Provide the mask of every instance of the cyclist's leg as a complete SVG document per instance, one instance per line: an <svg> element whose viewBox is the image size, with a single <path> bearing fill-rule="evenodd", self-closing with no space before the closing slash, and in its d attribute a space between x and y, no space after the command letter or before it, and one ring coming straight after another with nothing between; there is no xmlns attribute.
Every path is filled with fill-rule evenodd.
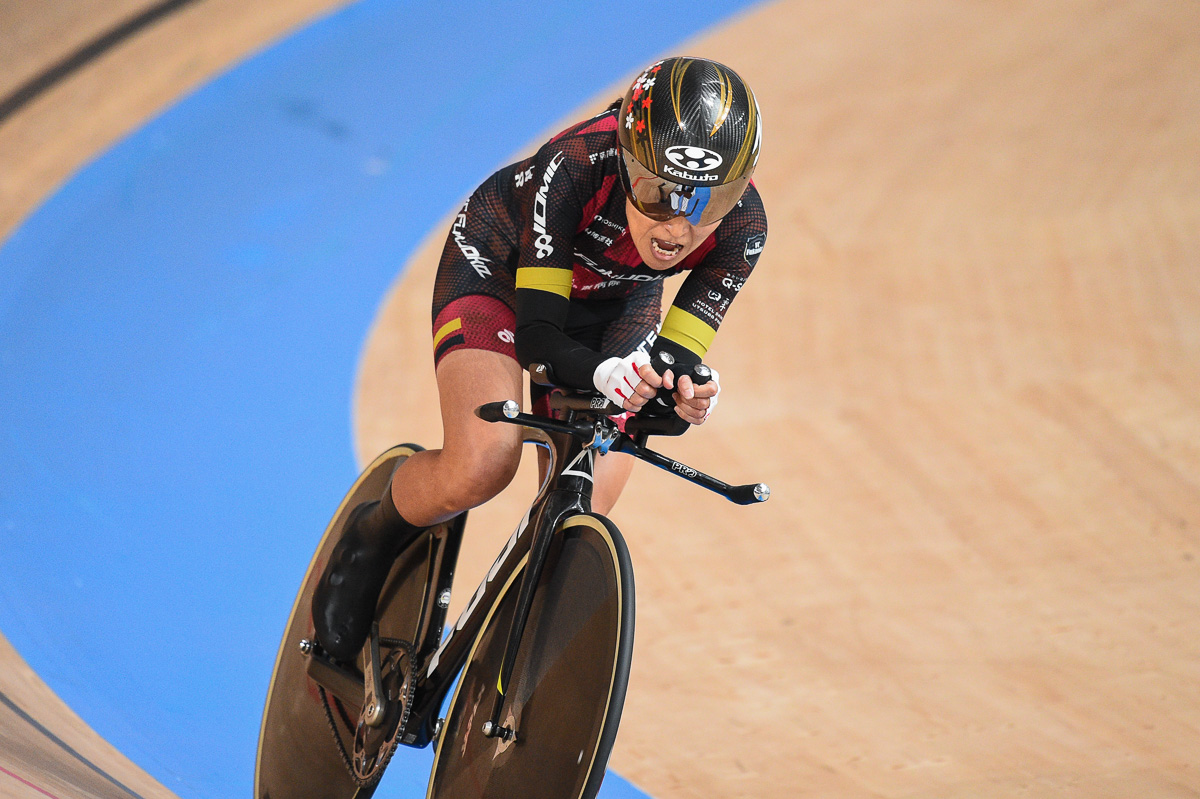
<svg viewBox="0 0 1200 799"><path fill-rule="evenodd" d="M443 449L415 452L398 467L382 500L357 507L341 543L334 551L314 595L313 613L318 638L326 650L341 660L351 661L366 640L378 595L395 557L427 527L446 520L493 497L513 479L521 456L521 430L513 425L492 425L477 418L472 411L481 403L511 399L520 402L522 371L513 358L500 353L461 348L444 356L437 370L444 431Z"/></svg>
<svg viewBox="0 0 1200 799"><path fill-rule="evenodd" d="M597 460L595 464L595 484L592 500L592 511L602 515L608 515L625 487L636 459L623 453L610 452Z"/></svg>
<svg viewBox="0 0 1200 799"><path fill-rule="evenodd" d="M478 188L459 213L446 240L435 281L432 300L434 358L444 436L442 449L426 451L404 462L392 480L392 497L401 515L414 525L427 526L441 522L494 497L513 479L520 459L522 434L516 426L486 423L474 415L475 408L484 403L509 400L522 401L522 370L516 360L514 345L515 317L514 250L503 198L495 175Z"/></svg>
<svg viewBox="0 0 1200 799"><path fill-rule="evenodd" d="M507 258L503 236L490 228L488 209L497 203L495 188L486 182L463 208L447 238L434 287L433 306L435 360L445 435L444 449L418 453L421 457L404 461L379 501L357 507L340 546L332 555L314 597L313 610L319 640L336 658L349 660L367 637L379 592L396 556L428 526L444 521L498 493L511 479L520 457L520 432L511 426L485 424L472 415L474 407L485 402L521 397L520 374L512 347L514 289L510 272L497 268ZM468 214L468 208L482 209L482 214Z"/></svg>
<svg viewBox="0 0 1200 799"><path fill-rule="evenodd" d="M512 356L503 353L472 349L458 349L445 355L436 369L444 431L443 448L414 454L401 465L392 481L392 497L400 514L413 525L428 526L448 519L495 496L512 480L520 460L522 436L519 426L486 423L474 415L474 408L484 403L510 399L521 402L522 370Z"/></svg>

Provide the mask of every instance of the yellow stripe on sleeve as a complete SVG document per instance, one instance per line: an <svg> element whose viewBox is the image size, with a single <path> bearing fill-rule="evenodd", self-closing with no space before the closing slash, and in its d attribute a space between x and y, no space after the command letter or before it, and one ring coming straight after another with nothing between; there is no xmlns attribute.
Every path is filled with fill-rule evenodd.
<svg viewBox="0 0 1200 799"><path fill-rule="evenodd" d="M455 318L442 326L437 332L434 337L434 349L436 350L444 339L453 333L461 329L462 325L461 318Z"/></svg>
<svg viewBox="0 0 1200 799"><path fill-rule="evenodd" d="M532 289L550 292L566 298L570 296L572 285L573 273L571 269L548 267L519 267L516 272L516 289Z"/></svg>
<svg viewBox="0 0 1200 799"><path fill-rule="evenodd" d="M717 332L713 327L699 318L673 305L668 311L659 335L693 352L703 359Z"/></svg>

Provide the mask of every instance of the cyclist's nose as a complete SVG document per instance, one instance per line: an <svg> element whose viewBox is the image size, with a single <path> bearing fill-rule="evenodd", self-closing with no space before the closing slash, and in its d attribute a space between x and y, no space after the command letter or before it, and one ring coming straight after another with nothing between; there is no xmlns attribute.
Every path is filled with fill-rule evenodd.
<svg viewBox="0 0 1200 799"><path fill-rule="evenodd" d="M670 235L674 238L679 238L684 236L692 226L683 216L674 216L663 223Z"/></svg>

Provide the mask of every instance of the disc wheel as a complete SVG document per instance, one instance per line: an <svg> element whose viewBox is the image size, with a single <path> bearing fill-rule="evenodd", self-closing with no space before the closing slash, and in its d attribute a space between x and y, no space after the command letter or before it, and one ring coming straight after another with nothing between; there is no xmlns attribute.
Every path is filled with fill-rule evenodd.
<svg viewBox="0 0 1200 799"><path fill-rule="evenodd" d="M524 566L515 572L486 617L453 698L438 742L428 796L437 799L590 799L598 792L616 733L625 694L632 651L634 608L632 566L623 540L613 524L600 516L578 515L567 519L553 541L536 591L499 720L501 725L515 731L512 740L484 736L482 726L490 718L497 694L497 684Z"/></svg>
<svg viewBox="0 0 1200 799"><path fill-rule="evenodd" d="M309 656L301 653L314 644L315 636L311 615L312 598L324 567L341 536L348 518L359 503L379 498L399 463L422 448L408 443L388 450L367 467L348 493L327 528L299 592L279 650L263 716L255 778L255 799L319 796L323 799L369 799L402 736L411 705L414 665L439 635L445 612L435 606L438 587L434 582L448 553L445 530L433 532L419 539L398 558L389 574L376 609L381 645L381 682L387 698L384 721L380 728L362 725L362 689L345 690L339 695L317 683L309 674ZM352 667L362 673L365 664L360 654ZM464 516L449 525L466 523ZM450 537L456 541L461 529Z"/></svg>

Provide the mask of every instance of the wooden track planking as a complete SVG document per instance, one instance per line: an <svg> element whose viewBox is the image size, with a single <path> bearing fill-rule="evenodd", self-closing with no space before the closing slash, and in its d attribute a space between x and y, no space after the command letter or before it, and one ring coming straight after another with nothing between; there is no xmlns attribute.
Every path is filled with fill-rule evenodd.
<svg viewBox="0 0 1200 799"><path fill-rule="evenodd" d="M48 195L79 168L171 104L229 67L314 18L347 4L348 0L259 0L250 3L237 0L202 0L165 18L65 79L0 126L0 242ZM31 57L21 60L44 67L55 59ZM32 37L34 44L41 43L42 35Z"/></svg>
<svg viewBox="0 0 1200 799"><path fill-rule="evenodd" d="M72 2L6 3L0 6L0 97L5 97L44 70L112 30L151 5L150 0L76 0Z"/></svg>
<svg viewBox="0 0 1200 799"><path fill-rule="evenodd" d="M1200 44L1197 6L1148 3L892 3L855 7L797 2L770 4L679 50L707 55L735 66L756 88L766 122L758 180L772 222L767 251L709 353L727 388L718 417L704 430L661 447L733 481L768 479L776 496L764 507L737 509L654 469L641 468L614 515L630 543L638 579L638 639L629 698L612 766L656 797L935 796L1198 796L1194 751L1200 742L1200 542L1200 170ZM357 424L360 458L438 427L429 352L428 297L448 218L414 258L380 314L360 367ZM527 462L512 488L472 517L459 578L469 585L482 573L527 502L534 476Z"/></svg>
<svg viewBox="0 0 1200 799"><path fill-rule="evenodd" d="M639 637L633 685L613 765L657 796L1010 796L1014 794L1196 796L1200 787L1192 762L1198 730L1195 530L1200 523L1196 363L1200 337L1198 134L1196 7L1154 3L957 4L930 1L849 8L796 2L768 5L686 49L727 60L755 84L768 122L759 182L773 222L767 252L711 353L727 387L718 421L666 448L732 479L770 478L777 496L763 508L733 509L648 468L614 515L629 537L639 579ZM412 342L427 342L428 286L447 223L434 232L380 316L360 369L357 424L360 455L437 430L428 352L412 361ZM54 126L87 91L65 85L0 133L0 231L6 232L79 164L177 95L138 89L129 70L106 73L118 102L95 113L96 134ZM474 516L460 580L481 574L528 499L528 463L512 490ZM660 497L709 521L705 529L661 516ZM33 163L13 173L14 142ZM235 38L254 25L224 19Z"/></svg>
<svg viewBox="0 0 1200 799"><path fill-rule="evenodd" d="M4 638L0 635L0 797L52 796L61 799L92 797L113 799L170 799L174 796L99 737L58 698L25 663Z"/></svg>

